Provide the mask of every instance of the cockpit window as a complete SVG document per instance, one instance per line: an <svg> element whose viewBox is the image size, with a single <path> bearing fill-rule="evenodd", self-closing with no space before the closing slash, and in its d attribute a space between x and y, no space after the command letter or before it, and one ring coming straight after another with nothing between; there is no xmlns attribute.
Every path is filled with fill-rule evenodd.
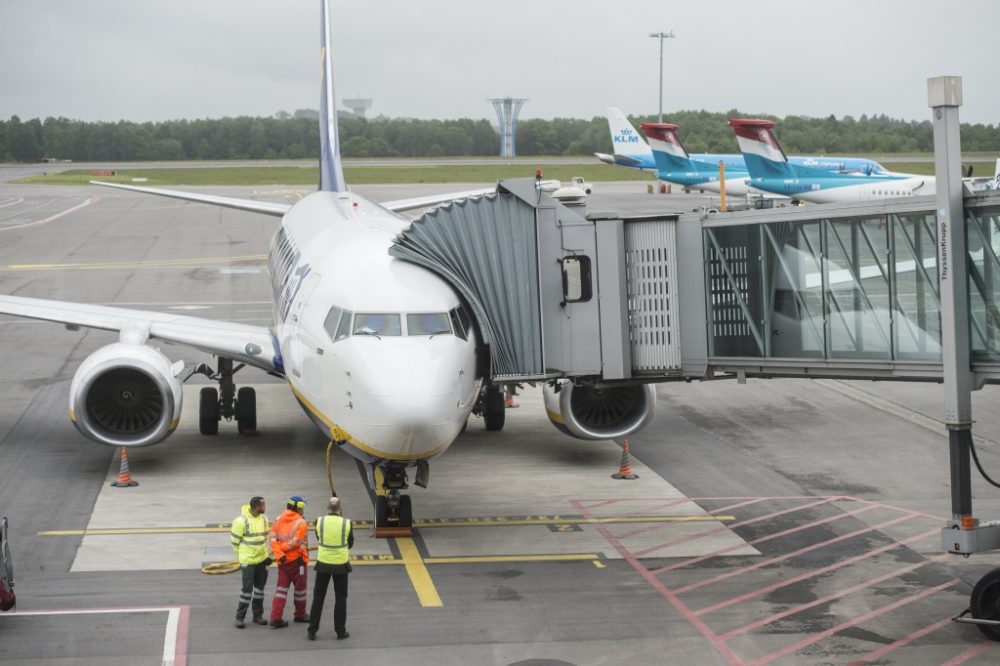
<svg viewBox="0 0 1000 666"><path fill-rule="evenodd" d="M331 309L324 322L324 327L331 339L335 342L340 340L350 335L350 329L352 313L334 305Z"/></svg>
<svg viewBox="0 0 1000 666"><path fill-rule="evenodd" d="M447 313L417 313L415 314L407 314L407 336L449 334L453 331Z"/></svg>
<svg viewBox="0 0 1000 666"><path fill-rule="evenodd" d="M356 313L354 317L353 335L401 336L401 319L399 314L393 313Z"/></svg>

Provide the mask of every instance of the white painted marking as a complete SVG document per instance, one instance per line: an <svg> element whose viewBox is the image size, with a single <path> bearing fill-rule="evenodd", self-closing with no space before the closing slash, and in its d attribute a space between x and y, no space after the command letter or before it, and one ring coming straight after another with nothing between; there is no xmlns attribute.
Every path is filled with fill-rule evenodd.
<svg viewBox="0 0 1000 666"><path fill-rule="evenodd" d="M179 624L181 608L174 606L162 607L109 608L99 609L62 609L27 611L13 611L6 613L0 613L0 617L77 615L96 614L117 614L156 612L168 612L168 617L166 625L162 662L164 666L172 666L176 659L176 653L179 630Z"/></svg>
<svg viewBox="0 0 1000 666"><path fill-rule="evenodd" d="M32 222L10 226L0 227L0 232L7 231L36 226L40 226L52 222L83 208L99 201L100 197L91 197L82 203L56 214L44 219Z"/></svg>

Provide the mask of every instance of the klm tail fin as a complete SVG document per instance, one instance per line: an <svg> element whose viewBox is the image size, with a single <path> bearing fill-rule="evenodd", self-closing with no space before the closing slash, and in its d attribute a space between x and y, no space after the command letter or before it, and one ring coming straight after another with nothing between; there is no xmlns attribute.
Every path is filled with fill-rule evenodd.
<svg viewBox="0 0 1000 666"><path fill-rule="evenodd" d="M787 158L771 131L775 123L768 120L744 119L733 119L728 122L734 131L748 170L752 178L768 177L773 178L794 178L798 176L798 167L789 163Z"/></svg>
<svg viewBox="0 0 1000 666"><path fill-rule="evenodd" d="M333 78L329 13L329 0L321 0L321 54L322 68L321 77L320 128L321 149L320 154L320 176L319 191L342 192L348 190L344 177L340 152Z"/></svg>
<svg viewBox="0 0 1000 666"><path fill-rule="evenodd" d="M621 157L639 162L651 161L651 151L620 109L614 108L608 108L607 113L609 128L611 135L615 157Z"/></svg>
<svg viewBox="0 0 1000 666"><path fill-rule="evenodd" d="M712 170L711 166L703 162L698 162L691 159L676 133L678 126L674 124L664 123L642 123L640 127L647 139L659 172L690 172L706 170Z"/></svg>

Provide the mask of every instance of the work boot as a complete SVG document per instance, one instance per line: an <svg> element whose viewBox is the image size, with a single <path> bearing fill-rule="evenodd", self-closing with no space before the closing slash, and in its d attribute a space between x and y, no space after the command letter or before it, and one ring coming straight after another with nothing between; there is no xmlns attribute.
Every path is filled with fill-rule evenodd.
<svg viewBox="0 0 1000 666"><path fill-rule="evenodd" d="M302 616L295 617L294 616L293 621L297 623L309 623L310 621L310 616L308 615L304 615Z"/></svg>
<svg viewBox="0 0 1000 666"><path fill-rule="evenodd" d="M245 628L245 623L244 619L239 618L235 618L235 627L241 629Z"/></svg>
<svg viewBox="0 0 1000 666"><path fill-rule="evenodd" d="M273 628L282 628L287 627L289 623L281 618L277 620L271 620L269 625Z"/></svg>
<svg viewBox="0 0 1000 666"><path fill-rule="evenodd" d="M349 632L345 631L342 633L338 633L336 637L337 640L343 640L349 637L350 636Z"/></svg>
<svg viewBox="0 0 1000 666"><path fill-rule="evenodd" d="M316 632L312 631L307 631L307 636L308 640L315 641L316 639Z"/></svg>
<svg viewBox="0 0 1000 666"><path fill-rule="evenodd" d="M260 625L267 625L268 623L269 622L262 617L254 617L252 621L254 623Z"/></svg>

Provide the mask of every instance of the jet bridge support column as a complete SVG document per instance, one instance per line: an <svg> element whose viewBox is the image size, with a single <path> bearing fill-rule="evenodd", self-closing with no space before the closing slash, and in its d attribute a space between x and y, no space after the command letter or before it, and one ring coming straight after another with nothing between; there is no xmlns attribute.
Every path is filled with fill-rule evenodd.
<svg viewBox="0 0 1000 666"><path fill-rule="evenodd" d="M966 238L960 167L959 120L958 111L961 104L961 77L936 77L928 80L929 104L933 110L938 229L938 267L940 280L945 420L949 435L952 505L952 517L942 533L943 546L947 551L964 554L981 550L984 546L977 537L976 522L972 514L970 457L972 436L971 400L972 378L970 353Z"/></svg>

